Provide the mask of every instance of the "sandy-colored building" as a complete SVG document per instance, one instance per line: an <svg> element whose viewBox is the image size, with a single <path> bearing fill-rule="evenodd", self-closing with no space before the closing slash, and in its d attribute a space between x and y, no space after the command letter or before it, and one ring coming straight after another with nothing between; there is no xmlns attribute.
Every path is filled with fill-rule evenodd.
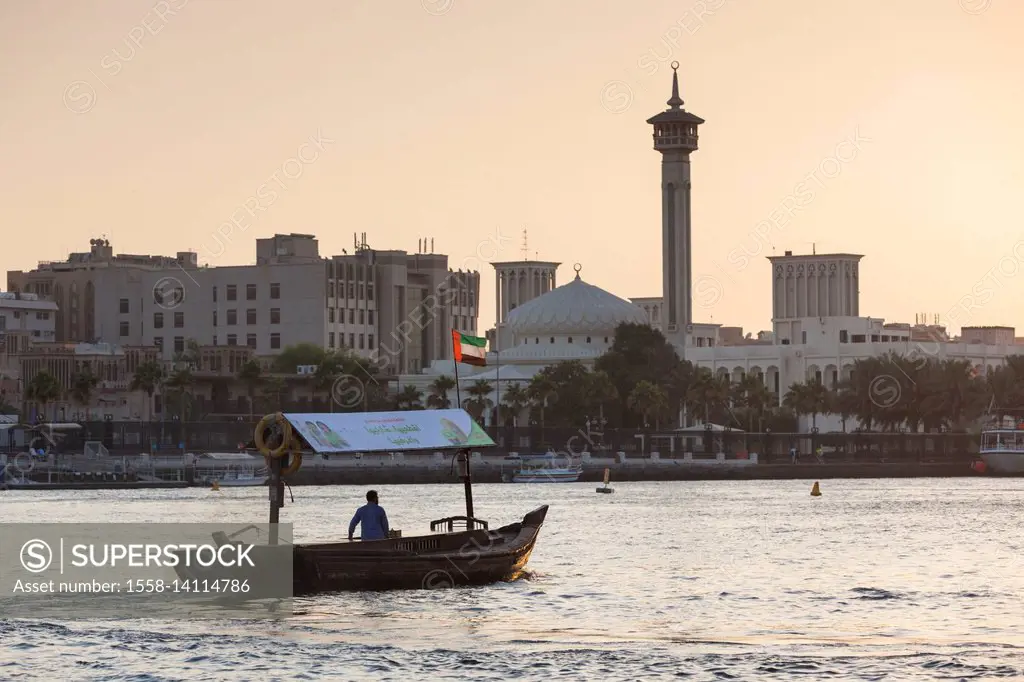
<svg viewBox="0 0 1024 682"><path fill-rule="evenodd" d="M451 356L450 328L476 333L479 304L479 272L450 271L447 256L428 252L422 240L417 253L370 249L364 237L355 240L353 253L322 258L314 235L282 234L257 240L255 265L199 267L195 253L182 252L173 257L114 254L109 240L91 239L89 252L71 254L66 261L40 263L36 270L8 272L10 290L37 294L56 302L55 341L105 343L120 346L156 346L164 360L172 360L192 339L202 345L248 347L260 355L270 355L297 343L310 343L327 348L348 348L363 356L377 358L376 363L386 374L419 370L432 361Z"/></svg>

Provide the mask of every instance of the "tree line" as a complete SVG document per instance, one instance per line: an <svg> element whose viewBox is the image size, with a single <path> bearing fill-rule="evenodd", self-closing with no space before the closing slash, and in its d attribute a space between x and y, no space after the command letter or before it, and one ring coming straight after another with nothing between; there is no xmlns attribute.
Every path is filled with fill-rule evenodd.
<svg viewBox="0 0 1024 682"><path fill-rule="evenodd" d="M1012 356L992 372L980 376L968 361L889 355L857 360L835 386L827 387L817 379L791 384L781 397L766 387L763 376L749 374L737 382L681 359L660 332L644 325L625 324L617 328L612 346L589 368L579 361L565 361L545 367L528 382L503 383L496 411L493 383L479 379L465 387L462 406L479 420L497 418L501 425L580 428L589 420L610 428L675 428L682 413L692 422L714 423L751 432L796 432L799 417L809 417L814 426L821 415L838 415L845 430L963 431L989 411L1001 416L1024 410L1024 356ZM390 392L375 363L346 350L330 351L310 343L284 348L267 373L256 359L243 364L233 376L245 386L250 417L258 404L267 412L281 409L296 384L303 385L325 412L453 408L455 381L451 376L437 376L424 392L411 384ZM166 411L182 420L197 419L193 395L199 358L198 344L190 341L167 372L161 362L142 362L132 376L131 390L147 393L151 419L154 394L165 396ZM64 392L55 376L41 371L25 386L25 398L44 406L61 398ZM88 406L99 380L85 364L71 378L70 400ZM315 374L295 377L296 366L316 365ZM340 401L338 380L348 377L353 383ZM233 377L215 377L208 381L225 381Z"/></svg>

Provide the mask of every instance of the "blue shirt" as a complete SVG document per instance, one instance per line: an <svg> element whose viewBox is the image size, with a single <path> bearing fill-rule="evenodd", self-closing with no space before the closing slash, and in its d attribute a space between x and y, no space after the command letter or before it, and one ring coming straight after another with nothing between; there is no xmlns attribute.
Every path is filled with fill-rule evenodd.
<svg viewBox="0 0 1024 682"><path fill-rule="evenodd" d="M382 507L375 503L368 503L357 510L350 523L349 536L353 535L357 525L362 524L362 540L386 539L389 529L386 513Z"/></svg>

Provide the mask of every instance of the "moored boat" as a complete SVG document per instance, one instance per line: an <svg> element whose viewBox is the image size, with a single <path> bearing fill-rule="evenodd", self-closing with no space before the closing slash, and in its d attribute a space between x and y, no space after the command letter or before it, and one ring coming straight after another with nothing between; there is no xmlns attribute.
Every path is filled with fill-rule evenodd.
<svg viewBox="0 0 1024 682"><path fill-rule="evenodd" d="M582 473L582 462L571 456L558 456L552 452L542 456L527 457L522 459L520 466L514 474L512 479L514 483L568 483L578 481Z"/></svg>
<svg viewBox="0 0 1024 682"><path fill-rule="evenodd" d="M997 474L1024 474L1024 421L1016 421L1011 425L1007 423L1002 423L997 427L985 429L982 433L979 454L988 469Z"/></svg>

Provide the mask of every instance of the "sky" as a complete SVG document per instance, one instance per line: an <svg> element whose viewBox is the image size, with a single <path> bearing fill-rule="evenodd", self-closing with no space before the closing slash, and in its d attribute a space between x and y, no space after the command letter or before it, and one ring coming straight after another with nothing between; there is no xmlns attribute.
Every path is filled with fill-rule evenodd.
<svg viewBox="0 0 1024 682"><path fill-rule="evenodd" d="M687 0L470 2L466 0L303 0L287 3L264 0L42 0L0 3L0 205L3 211L0 271L25 269L87 249L89 239L106 235L116 252L168 254L194 249L209 266L254 262L256 238L291 232L316 234L323 255L339 253L364 231L371 248L416 251L419 238L434 238L435 251L449 254L452 268L481 269L481 329L494 324L494 260L540 259L562 262L557 281L566 283L579 262L583 279L624 297L661 296L660 160L645 119L665 109L676 59L686 109L706 119L692 163L694 319L758 330L771 328L769 255L785 251L861 253L861 314L909 323L921 312L950 326L1000 324L1024 328L1024 236L1018 201L1024 156L1023 4L1012 0ZM796 212L783 210L802 183L814 193Z"/></svg>

